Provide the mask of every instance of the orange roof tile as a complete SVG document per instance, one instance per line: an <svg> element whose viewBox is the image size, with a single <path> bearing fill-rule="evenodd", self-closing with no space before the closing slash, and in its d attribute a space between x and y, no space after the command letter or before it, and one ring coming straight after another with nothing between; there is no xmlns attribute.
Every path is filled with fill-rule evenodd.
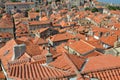
<svg viewBox="0 0 120 80"><path fill-rule="evenodd" d="M78 41L77 41L69 44L68 46L80 54L84 54L90 51L95 49L95 47L88 43L82 40Z"/></svg>
<svg viewBox="0 0 120 80"><path fill-rule="evenodd" d="M62 53L62 55L58 56L55 60L55 61L50 63L49 65L54 67L60 69L68 71L75 73L77 69L78 71L81 67L84 61L84 58L76 56L77 55L74 55L66 53Z"/></svg>
<svg viewBox="0 0 120 80"><path fill-rule="evenodd" d="M17 13L12 16L16 19L23 18L24 16L24 14L22 13Z"/></svg>
<svg viewBox="0 0 120 80"><path fill-rule="evenodd" d="M40 55L41 53L41 51L38 45L28 45L30 46L26 46L26 53L31 56Z"/></svg>
<svg viewBox="0 0 120 80"><path fill-rule="evenodd" d="M50 24L50 21L31 21L30 20L29 25L37 25L46 24Z"/></svg>
<svg viewBox="0 0 120 80"><path fill-rule="evenodd" d="M13 35L11 33L7 32L1 33L0 31L0 37L3 38L13 38Z"/></svg>
<svg viewBox="0 0 120 80"><path fill-rule="evenodd" d="M39 45L43 44L47 44L48 42L45 40L41 38L38 38L36 37L33 42L35 44Z"/></svg>
<svg viewBox="0 0 120 80"><path fill-rule="evenodd" d="M7 13L6 15L4 15L0 21L0 28L13 28L13 24L11 16L10 17Z"/></svg>
<svg viewBox="0 0 120 80"><path fill-rule="evenodd" d="M43 17L39 20L42 21L49 21L48 17L46 16L44 17Z"/></svg>
<svg viewBox="0 0 120 80"><path fill-rule="evenodd" d="M28 15L30 19L33 19L37 17L38 15L39 17L39 13L37 12L29 12Z"/></svg>
<svg viewBox="0 0 120 80"><path fill-rule="evenodd" d="M13 40L13 39L9 41L1 48L0 49L0 58L5 69L7 69L7 65L8 61L11 61L14 54L14 50L13 49L15 45L22 44L22 43L26 44L26 50L27 54L31 56L40 54L40 49L38 49L38 47L32 44L28 41L24 41L26 42L18 40ZM31 47L31 45L32 45L32 46Z"/></svg>
<svg viewBox="0 0 120 80"><path fill-rule="evenodd" d="M9 69L9 73L8 71L9 75L8 77L11 78L18 80L20 79L24 80L25 79L32 79L39 80L37 79L41 80L56 79L66 79L63 77L68 77L72 75L74 75L74 74L67 71L64 71L56 68L50 67L49 66L40 64L40 61L36 61L38 62L34 62L25 64L24 63L19 65L10 66Z"/></svg>
<svg viewBox="0 0 120 80"><path fill-rule="evenodd" d="M84 80L88 80L92 78L96 78L102 80L119 80L120 79L120 75L119 72L120 68L113 68L115 69L102 70L104 71L91 72L84 75L85 77L86 75L87 77L89 78Z"/></svg>
<svg viewBox="0 0 120 80"><path fill-rule="evenodd" d="M114 68L119 67L120 67L120 58L114 57L116 56L108 55L103 55L101 56L89 57L86 62L86 64L85 64L83 69L81 71L82 73L86 73L91 72L105 70Z"/></svg>
<svg viewBox="0 0 120 80"><path fill-rule="evenodd" d="M102 45L100 40L90 40L86 41L86 42L99 49L104 49L103 45Z"/></svg>
<svg viewBox="0 0 120 80"><path fill-rule="evenodd" d="M57 34L53 36L50 37L51 41L56 42L56 41L60 41L67 40L75 38L76 37L69 33L63 33L61 34Z"/></svg>
<svg viewBox="0 0 120 80"><path fill-rule="evenodd" d="M3 72L1 70L0 72L0 79L5 79L5 76Z"/></svg>
<svg viewBox="0 0 120 80"><path fill-rule="evenodd" d="M100 41L108 45L113 46L114 46L114 42L118 41L117 40L117 36L115 35L113 36L103 37L99 40L102 40Z"/></svg>
<svg viewBox="0 0 120 80"><path fill-rule="evenodd" d="M9 60L10 61L11 60L14 53L13 50L14 45L18 44L16 43L13 39L9 41L5 44L6 45L1 48L0 49L0 58L5 69L7 68L7 64ZM7 52L9 53L5 55L6 52Z"/></svg>
<svg viewBox="0 0 120 80"><path fill-rule="evenodd" d="M92 52L84 56L86 58L97 56L103 55L103 54L97 51L93 51L95 52Z"/></svg>
<svg viewBox="0 0 120 80"><path fill-rule="evenodd" d="M38 30L36 31L40 33L41 33L49 29L47 26L46 28L42 28Z"/></svg>

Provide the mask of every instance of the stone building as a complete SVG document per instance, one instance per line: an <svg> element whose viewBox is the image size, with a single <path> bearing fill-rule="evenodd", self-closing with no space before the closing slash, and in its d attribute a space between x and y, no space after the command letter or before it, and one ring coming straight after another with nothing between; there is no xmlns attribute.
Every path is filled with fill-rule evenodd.
<svg viewBox="0 0 120 80"><path fill-rule="evenodd" d="M9 13L10 14L14 11L19 10L23 10L21 11L26 10L28 10L35 7L35 3L33 2L7 2L6 4L5 2L5 7L6 13Z"/></svg>

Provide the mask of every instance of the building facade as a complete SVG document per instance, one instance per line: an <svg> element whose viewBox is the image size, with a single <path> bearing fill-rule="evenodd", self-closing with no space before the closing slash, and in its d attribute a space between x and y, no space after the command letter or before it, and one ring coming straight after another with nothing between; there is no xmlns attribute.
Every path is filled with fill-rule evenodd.
<svg viewBox="0 0 120 80"><path fill-rule="evenodd" d="M33 2L7 2L6 4L5 2L5 7L6 13L12 14L13 11L18 10L23 10L21 11L26 10L28 10L35 7L35 3Z"/></svg>

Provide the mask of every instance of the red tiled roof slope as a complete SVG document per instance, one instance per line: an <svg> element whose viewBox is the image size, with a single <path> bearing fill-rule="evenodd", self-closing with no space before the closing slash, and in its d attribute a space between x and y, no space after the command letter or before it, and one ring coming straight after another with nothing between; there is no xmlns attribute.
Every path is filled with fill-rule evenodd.
<svg viewBox="0 0 120 80"><path fill-rule="evenodd" d="M116 56L108 55L104 55L100 56L92 57L88 58L88 61L86 62L86 66L85 64L83 71L82 69L82 73L90 72L95 71L103 70L110 69L118 67L120 67L120 58L114 57Z"/></svg>
<svg viewBox="0 0 120 80"><path fill-rule="evenodd" d="M95 49L95 47L91 45L90 44L85 42L86 41L81 40L79 41L74 42L70 44L69 43L69 47L81 54L83 54L90 51Z"/></svg>
<svg viewBox="0 0 120 80"><path fill-rule="evenodd" d="M60 69L69 71L74 72L75 72L75 67L78 71L80 69L84 61L84 59L79 57L75 55L64 53L62 53L62 55L58 57L55 61L50 63L50 64L48 65L53 66Z"/></svg>
<svg viewBox="0 0 120 80"><path fill-rule="evenodd" d="M17 80L21 79L24 80L30 80L28 79L33 80L41 80L56 79L67 79L67 77L73 75L72 73L65 71L60 70L55 68L50 67L46 65L40 65L40 63L38 62L33 62L35 63L23 64L14 66L10 66L9 69L9 77L12 78L13 78Z"/></svg>

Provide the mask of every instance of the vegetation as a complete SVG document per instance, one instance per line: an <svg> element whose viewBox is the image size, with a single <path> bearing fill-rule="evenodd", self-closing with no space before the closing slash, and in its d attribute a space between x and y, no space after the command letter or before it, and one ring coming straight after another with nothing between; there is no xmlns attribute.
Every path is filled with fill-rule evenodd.
<svg viewBox="0 0 120 80"><path fill-rule="evenodd" d="M2 18L2 14L0 14L0 18Z"/></svg>
<svg viewBox="0 0 120 80"><path fill-rule="evenodd" d="M11 0L11 2L17 2L17 0Z"/></svg>
<svg viewBox="0 0 120 80"><path fill-rule="evenodd" d="M94 12L98 12L98 9L96 8L92 8L91 12L92 10L93 14Z"/></svg>
<svg viewBox="0 0 120 80"><path fill-rule="evenodd" d="M96 8L92 8L86 7L85 10L86 12L88 10L94 13L94 12L98 12L98 9Z"/></svg>
<svg viewBox="0 0 120 80"><path fill-rule="evenodd" d="M89 10L90 11L91 10L88 6L87 8L86 6L85 11Z"/></svg>
<svg viewBox="0 0 120 80"><path fill-rule="evenodd" d="M37 12L41 11L37 9L36 12Z"/></svg>
<svg viewBox="0 0 120 80"><path fill-rule="evenodd" d="M113 6L109 5L106 7L110 10L120 10L120 6Z"/></svg>
<svg viewBox="0 0 120 80"><path fill-rule="evenodd" d="M48 2L48 4L51 4L53 2Z"/></svg>
<svg viewBox="0 0 120 80"><path fill-rule="evenodd" d="M72 8L78 7L76 5L72 5Z"/></svg>

